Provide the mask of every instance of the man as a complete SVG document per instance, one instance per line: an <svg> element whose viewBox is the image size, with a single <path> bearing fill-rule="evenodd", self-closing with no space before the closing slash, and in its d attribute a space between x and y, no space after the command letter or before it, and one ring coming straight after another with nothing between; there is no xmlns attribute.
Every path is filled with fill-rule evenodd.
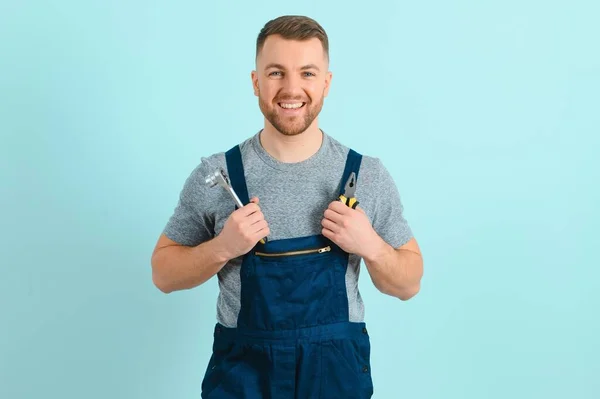
<svg viewBox="0 0 600 399"><path fill-rule="evenodd" d="M363 259L374 285L382 292L406 301L419 291L423 265L419 248L403 215L399 194L389 173L377 158L362 155L346 147L319 128L318 117L330 87L328 39L322 27L312 19L298 16L285 16L267 22L257 38L256 70L251 73L253 89L265 118L264 128L243 142L226 151L205 157L185 182L178 204L157 244L152 258L153 282L165 293L197 287L217 274L219 289L213 351L202 385L202 398L370 398L373 392L370 365L370 345L358 283L360 263ZM205 178L221 168L225 171L244 206L238 209L226 190L206 184ZM354 185L358 206L339 200L350 177Z"/></svg>

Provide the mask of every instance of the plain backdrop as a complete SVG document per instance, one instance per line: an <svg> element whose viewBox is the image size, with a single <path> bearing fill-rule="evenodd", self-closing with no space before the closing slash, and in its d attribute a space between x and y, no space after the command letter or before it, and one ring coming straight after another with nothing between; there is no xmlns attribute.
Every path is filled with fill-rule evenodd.
<svg viewBox="0 0 600 399"><path fill-rule="evenodd" d="M283 14L304 14L316 18L330 34L333 82L321 116L321 126L331 135L360 152L381 158L396 180L408 219L425 255L425 274L420 294L406 303L377 293L365 272L360 281L371 337L375 398L451 399L510 398L600 398L599 257L600 162L596 158L600 142L600 63L597 1L431 1L307 2L93 1L0 2L0 397L8 399L197 398L211 348L217 290L215 279L194 290L164 295L151 282L150 256L156 240L173 210L184 181L203 156L227 149L261 129L263 121L251 84L256 34L267 20Z"/></svg>

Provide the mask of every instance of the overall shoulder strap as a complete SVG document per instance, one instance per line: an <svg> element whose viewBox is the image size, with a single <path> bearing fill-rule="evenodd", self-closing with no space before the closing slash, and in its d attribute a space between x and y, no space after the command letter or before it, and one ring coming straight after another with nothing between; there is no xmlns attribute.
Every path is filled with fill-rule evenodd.
<svg viewBox="0 0 600 399"><path fill-rule="evenodd" d="M236 145L225 153L228 175L233 189L236 193L243 204L249 204L249 196L246 183L240 147Z"/></svg>
<svg viewBox="0 0 600 399"><path fill-rule="evenodd" d="M345 185L351 173L354 172L356 176L356 181L358 181L359 171L361 164L362 159L362 155L350 148L349 153L348 153L344 170L340 184L339 191L339 195L342 195L344 192Z"/></svg>

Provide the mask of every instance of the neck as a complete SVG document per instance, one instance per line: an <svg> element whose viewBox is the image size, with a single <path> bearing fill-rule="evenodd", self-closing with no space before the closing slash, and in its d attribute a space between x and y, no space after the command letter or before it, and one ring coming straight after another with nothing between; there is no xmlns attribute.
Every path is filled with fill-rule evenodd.
<svg viewBox="0 0 600 399"><path fill-rule="evenodd" d="M272 125L267 124L260 134L260 142L264 149L272 156L280 162L289 163L294 163L301 162L309 158L319 150L322 144L323 137L323 133L318 127L316 121L306 130L300 134L292 136L287 136L279 132Z"/></svg>

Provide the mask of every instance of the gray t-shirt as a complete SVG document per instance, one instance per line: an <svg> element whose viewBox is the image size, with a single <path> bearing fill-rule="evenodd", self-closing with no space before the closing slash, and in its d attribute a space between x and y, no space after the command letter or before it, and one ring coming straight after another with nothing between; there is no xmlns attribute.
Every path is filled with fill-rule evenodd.
<svg viewBox="0 0 600 399"><path fill-rule="evenodd" d="M323 132L323 142L317 153L302 162L294 163L281 163L264 150L260 142L260 131L240 144L249 197L258 197L261 209L270 228L269 241L321 234L323 213L331 201L336 200L339 194L341 180L349 148ZM201 163L195 168L185 182L177 205L164 230L165 235L172 240L184 245L194 246L212 238L220 233L228 217L234 208L233 200L221 186L209 187L205 182L205 178L219 168L226 170L225 151L201 158ZM363 154L355 194L377 233L391 246L398 247L408 242L413 234L403 214L403 208L397 188L391 176L379 159ZM240 257L230 261L218 273L219 294L217 302L217 321L228 327L235 327L240 306ZM358 282L361 259L351 253L346 276L350 321L357 322L364 321L364 307L358 287Z"/></svg>

